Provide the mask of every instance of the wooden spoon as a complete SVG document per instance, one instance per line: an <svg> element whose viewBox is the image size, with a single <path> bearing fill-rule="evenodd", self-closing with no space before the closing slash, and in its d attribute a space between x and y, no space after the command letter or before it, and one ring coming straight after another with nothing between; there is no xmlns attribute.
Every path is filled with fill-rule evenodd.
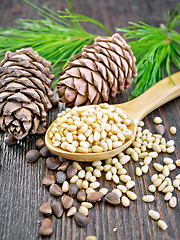
<svg viewBox="0 0 180 240"><path fill-rule="evenodd" d="M134 133L132 138L124 143L121 147L114 149L110 151L99 153L72 153L53 146L50 138L49 140L49 132L53 125L53 122L46 132L45 141L46 145L51 152L59 156L69 159L79 161L87 162L106 159L114 156L121 152L125 149L134 141L138 124L138 122L144 118L147 114L164 104L177 97L180 96L180 71L171 76L174 83L170 82L169 76L157 83L141 95L131 101L120 104L113 105L114 107L121 108L128 116L132 122L129 127ZM93 105L89 105L90 108L94 107Z"/></svg>

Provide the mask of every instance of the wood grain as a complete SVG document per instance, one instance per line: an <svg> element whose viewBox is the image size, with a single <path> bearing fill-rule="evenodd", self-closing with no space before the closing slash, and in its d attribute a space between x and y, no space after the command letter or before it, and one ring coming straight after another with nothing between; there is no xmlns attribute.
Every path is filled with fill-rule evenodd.
<svg viewBox="0 0 180 240"><path fill-rule="evenodd" d="M151 165L149 173L139 178L135 177L135 168L138 163L130 162L127 166L128 172L136 182L135 191L138 195L137 201L131 203L129 208L107 206L104 202L96 204L89 214L90 223L83 229L79 228L73 220L68 218L64 214L62 218L58 220L51 216L54 224L54 232L50 239L65 240L85 240L86 236L91 235L96 235L99 240L137 240L141 239L148 240L165 240L180 239L180 230L179 226L180 216L180 209L179 204L175 209L171 209L163 199L163 195L157 192L155 193L156 201L149 204L143 203L140 198L148 192L148 186L150 183L150 176L156 172ZM35 164L27 164L25 157L26 152L34 147L34 143L39 136L29 136L15 146L8 147L4 142L5 133L0 132L0 235L0 239L5 240L30 240L39 239L38 235L39 223L43 218L39 211L40 204L44 201L53 201L48 192L41 184L42 179L46 174L52 172L46 169L45 162L42 158ZM167 10L171 11L177 6L178 0L153 0L149 1L137 0L108 0L91 0L87 1L79 0L75 0L73 4L75 11L95 18L103 23L114 33L114 27L122 27L127 26L127 21L144 21L155 26L157 26L167 18ZM162 163L163 156L171 156L174 160L180 157L180 98L164 105L145 117L145 126L153 132L155 132L155 126L153 123L153 118L158 115L163 119L163 123L166 127L165 138L175 140L176 146L175 153L170 155L161 153L156 161ZM0 27L16 26L14 22L17 18L31 18L38 19L37 11L29 6L21 0L0 0ZM32 0L30 1L38 6L46 5L53 10L63 10L67 5L65 1L51 0ZM156 221L152 221L147 215L149 208L156 209L160 212L161 217L168 225L167 231L163 231L158 228ZM110 103L118 103L128 101L132 87L110 101ZM51 111L48 116L48 121L49 125L55 119L57 112L63 109L65 105L61 104L58 109ZM92 25L84 24L88 30L97 34L104 34L102 31ZM111 190L116 186L104 180L104 177L100 181L102 186L106 186ZM173 124L177 129L177 134L173 136L169 133L169 129ZM171 177L174 178L179 172L179 168L172 172ZM180 194L176 190L174 193L180 202ZM112 230L117 227L117 232Z"/></svg>

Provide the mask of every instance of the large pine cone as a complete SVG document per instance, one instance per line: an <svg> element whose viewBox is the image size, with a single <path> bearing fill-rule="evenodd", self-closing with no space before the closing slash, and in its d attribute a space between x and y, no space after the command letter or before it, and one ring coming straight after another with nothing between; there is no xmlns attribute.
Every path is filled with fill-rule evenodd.
<svg viewBox="0 0 180 240"><path fill-rule="evenodd" d="M0 66L0 128L5 131L9 132L9 134L17 139L22 139L28 134L33 134L38 133L40 134L45 132L46 120L47 111L52 107L50 99L53 94L51 84L54 77L51 73L51 63L47 61L43 58L39 56L37 52L34 52L32 48L26 48L28 49L23 49L12 52L8 51L5 56L4 60L1 61Z"/></svg>
<svg viewBox="0 0 180 240"><path fill-rule="evenodd" d="M61 73L61 79L58 85L58 90L60 101L66 103L68 107L75 106L93 104L97 104L101 102L106 102L110 96L115 97L118 92L129 86L132 78L137 76L137 71L135 63L135 58L129 46L123 38L117 33L116 33L110 37L97 37L92 45L88 46L84 46L81 53L76 55L71 59L74 61L68 63L67 65Z"/></svg>

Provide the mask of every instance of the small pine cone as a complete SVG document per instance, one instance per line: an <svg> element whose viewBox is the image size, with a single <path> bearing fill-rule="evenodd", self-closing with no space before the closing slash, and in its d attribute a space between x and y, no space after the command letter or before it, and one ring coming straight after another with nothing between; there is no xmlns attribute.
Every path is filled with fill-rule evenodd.
<svg viewBox="0 0 180 240"><path fill-rule="evenodd" d="M73 62L68 62L67 66L64 69L60 74L62 78L58 84L58 92L60 101L66 103L67 106L71 107L75 105L76 106L92 104L97 104L108 101L109 97L115 97L118 92L122 91L130 85L131 79L137 76L137 71L135 63L136 60L129 46L123 38L117 33L116 33L110 37L97 37L92 45L88 46L84 46L81 53L76 55L72 57Z"/></svg>
<svg viewBox="0 0 180 240"><path fill-rule="evenodd" d="M47 111L52 107L50 100L53 94L51 84L54 77L51 73L51 63L47 61L42 57L40 57L36 51L35 53L31 47L26 49L21 49L14 52L7 51L4 58L0 64L0 128L8 133L17 139L22 139L28 134L34 134L36 133L41 134L45 132L46 120Z"/></svg>

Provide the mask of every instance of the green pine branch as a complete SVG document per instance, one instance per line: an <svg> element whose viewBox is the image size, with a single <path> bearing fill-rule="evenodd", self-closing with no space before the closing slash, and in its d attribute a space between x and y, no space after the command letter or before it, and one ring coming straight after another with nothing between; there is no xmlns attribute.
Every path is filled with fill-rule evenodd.
<svg viewBox="0 0 180 240"><path fill-rule="evenodd" d="M43 57L52 63L52 71L55 76L57 76L71 59L74 54L80 53L84 45L88 45L92 43L97 36L97 35L88 33L81 24L81 22L87 22L96 25L104 30L106 34L111 35L107 28L102 24L96 20L86 16L74 13L70 0L66 0L69 7L64 11L55 12L50 9L46 7L42 9L36 6L27 0L23 0L28 4L37 9L42 19L38 20L25 19L21 19L17 20L17 28L0 28L0 60L4 58L5 52L9 50L11 51L15 51L18 49L26 47L32 47L36 51ZM58 83L59 79L53 82L53 87Z"/></svg>
<svg viewBox="0 0 180 240"><path fill-rule="evenodd" d="M180 3L171 15L168 11L168 17L167 21L164 26L162 23L159 27L154 27L144 23L143 22L135 23L130 22L131 27L121 28L116 28L116 30L120 32L124 32L124 38L131 41L128 42L131 47L133 52L137 59L136 63L138 72L138 76L132 81L136 83L136 86L132 93L132 96L137 97L149 88L154 84L163 78L166 73L170 76L171 75L170 66L171 63L175 65L178 70L180 70L180 35L175 29L180 26Z"/></svg>

